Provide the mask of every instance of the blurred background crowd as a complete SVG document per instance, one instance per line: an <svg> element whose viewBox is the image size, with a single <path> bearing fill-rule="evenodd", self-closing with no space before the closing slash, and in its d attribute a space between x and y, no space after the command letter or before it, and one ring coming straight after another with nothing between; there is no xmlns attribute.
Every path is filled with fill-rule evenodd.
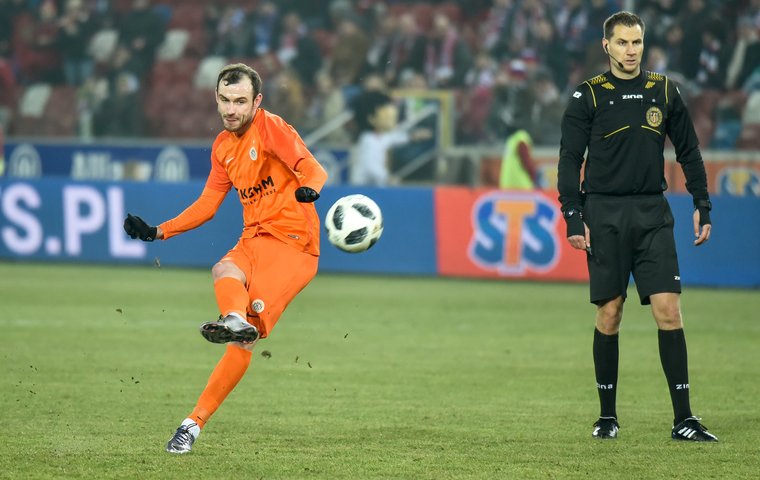
<svg viewBox="0 0 760 480"><path fill-rule="evenodd" d="M453 91L455 144L500 143L518 127L528 131L537 145L558 145L565 102L577 83L608 69L608 60L601 47L602 21L612 13L631 4L647 23L644 68L667 74L679 83L691 109L703 148L760 150L760 0L640 0L633 2L610 0L311 0L228 0L209 2L198 0L0 0L0 121L9 136L112 137L150 137L210 140L220 129L212 93L220 66L240 60L258 69L264 80L264 107L288 120L304 137L342 112L361 110L366 92ZM329 132L324 141L342 143L355 141L361 128L360 115Z"/></svg>

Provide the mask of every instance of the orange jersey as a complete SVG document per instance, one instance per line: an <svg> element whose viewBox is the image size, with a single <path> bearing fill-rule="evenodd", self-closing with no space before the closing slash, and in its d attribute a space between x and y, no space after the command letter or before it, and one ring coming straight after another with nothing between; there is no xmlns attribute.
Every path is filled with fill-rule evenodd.
<svg viewBox="0 0 760 480"><path fill-rule="evenodd" d="M319 255L319 220L314 204L296 202L294 190L305 185L319 192L327 179L327 173L314 158L296 131L280 117L259 108L256 112L250 128L240 137L225 130L219 134L213 144L211 155L211 169L204 190L199 199L178 216L160 225L165 239L195 227L212 218L230 188L234 187L243 207L244 228L240 238L251 238L263 231L300 250L313 255Z"/></svg>

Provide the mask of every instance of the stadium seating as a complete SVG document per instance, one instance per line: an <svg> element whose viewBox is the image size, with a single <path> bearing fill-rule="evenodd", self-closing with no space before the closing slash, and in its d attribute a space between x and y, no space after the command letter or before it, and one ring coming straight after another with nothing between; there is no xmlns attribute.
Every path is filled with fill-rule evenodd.
<svg viewBox="0 0 760 480"><path fill-rule="evenodd" d="M177 60L183 56L190 37L189 31L181 28L174 29L171 29L167 32L163 42L159 47L156 55L158 60Z"/></svg>
<svg viewBox="0 0 760 480"><path fill-rule="evenodd" d="M11 133L17 136L42 136L59 137L74 136L77 131L78 120L76 91L74 87L64 86L53 86L46 84L34 84L26 88L22 93Z"/></svg>

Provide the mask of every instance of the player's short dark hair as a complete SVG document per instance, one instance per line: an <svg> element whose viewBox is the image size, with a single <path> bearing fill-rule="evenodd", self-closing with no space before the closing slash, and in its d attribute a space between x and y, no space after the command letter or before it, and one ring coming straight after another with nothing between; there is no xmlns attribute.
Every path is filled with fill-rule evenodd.
<svg viewBox="0 0 760 480"><path fill-rule="evenodd" d="M605 39L610 39L613 35L615 26L620 25L628 27L635 27L636 25L640 26L643 34L645 30L645 25L643 20L636 14L626 11L621 11L612 15L605 20L603 27Z"/></svg>
<svg viewBox="0 0 760 480"><path fill-rule="evenodd" d="M242 63L226 65L219 73L216 85L217 92L220 82L225 82L224 85L237 84L244 77L250 78L253 88L253 97L256 97L262 90L263 83L259 74L251 67Z"/></svg>

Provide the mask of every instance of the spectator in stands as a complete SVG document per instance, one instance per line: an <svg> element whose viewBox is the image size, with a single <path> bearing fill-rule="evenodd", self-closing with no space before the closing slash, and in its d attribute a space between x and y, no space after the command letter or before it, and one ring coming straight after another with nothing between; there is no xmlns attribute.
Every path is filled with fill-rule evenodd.
<svg viewBox="0 0 760 480"><path fill-rule="evenodd" d="M561 38L571 62L574 64L582 64L585 58L586 50L586 42L585 33L588 28L589 22L588 16L589 12L584 0L570 0L562 2L556 13L555 20L555 24L557 29L558 37Z"/></svg>
<svg viewBox="0 0 760 480"><path fill-rule="evenodd" d="M516 5L515 0L493 0L493 5L488 10L484 22L482 22L480 32L481 45L486 49L499 61L510 55L509 46L509 34L516 9Z"/></svg>
<svg viewBox="0 0 760 480"><path fill-rule="evenodd" d="M25 11L26 0L0 0L0 58L10 58L14 55L11 43L13 37L14 25L18 16Z"/></svg>
<svg viewBox="0 0 760 480"><path fill-rule="evenodd" d="M279 72L265 88L265 98L268 98L267 105L269 111L287 119L290 124L298 131L302 132L306 117L306 101L304 91L304 87L297 73L291 68L285 68Z"/></svg>
<svg viewBox="0 0 760 480"><path fill-rule="evenodd" d="M448 17L441 13L435 13L433 20L433 26L425 46L424 71L428 79L428 83L431 87L440 88L454 88L463 87L465 83L465 76L470 67L472 56L469 48L465 41L460 37L457 27L453 25Z"/></svg>
<svg viewBox="0 0 760 480"><path fill-rule="evenodd" d="M556 86L551 72L543 67L533 72L529 78L527 95L519 97L525 102L522 108L527 111L527 120L524 124L526 130L536 145L559 145L561 138L561 123L566 104Z"/></svg>
<svg viewBox="0 0 760 480"><path fill-rule="evenodd" d="M22 13L16 20L13 37L15 63L18 65L18 73L21 83L28 84L38 82L61 83L62 79L61 58L57 45L58 33L57 7L53 0L43 0L34 13Z"/></svg>
<svg viewBox="0 0 760 480"><path fill-rule="evenodd" d="M679 0L651 0L638 9L641 17L646 23L647 45L660 45L665 43L666 35L676 23L679 11L681 7Z"/></svg>
<svg viewBox="0 0 760 480"><path fill-rule="evenodd" d="M533 143L530 134L523 129L519 129L508 136L504 144L504 149L502 155L499 179L499 188L505 190L531 190L537 188L537 171L532 153Z"/></svg>
<svg viewBox="0 0 760 480"><path fill-rule="evenodd" d="M557 87L560 91L564 90L567 84L568 75L571 65L564 40L560 37L554 25L547 19L541 19L536 26L535 54L543 66L544 66L553 72L553 77Z"/></svg>
<svg viewBox="0 0 760 480"><path fill-rule="evenodd" d="M392 148L412 141L430 138L431 132L425 129L417 129L410 133L397 127L398 109L390 96L381 92L374 92L366 97L366 101L368 116L361 123L370 126L367 130L360 132L353 154L350 176L352 185L367 185L380 186L398 183L397 179L392 178L390 164L391 160L389 156Z"/></svg>
<svg viewBox="0 0 760 480"><path fill-rule="evenodd" d="M135 72L140 78L150 70L154 62L156 50L163 41L166 31L166 25L163 18L151 8L150 0L133 0L132 9L118 24L119 28L119 42L127 48L133 59Z"/></svg>
<svg viewBox="0 0 760 480"><path fill-rule="evenodd" d="M241 7L236 5L226 5L222 10L214 31L213 54L229 57L242 57L248 54L250 34L245 10Z"/></svg>
<svg viewBox="0 0 760 480"><path fill-rule="evenodd" d="M740 18L738 22L738 38L728 68L726 83L727 89L741 88L752 73L755 70L760 66L760 22L756 27L752 17L746 16ZM760 0L756 3L760 4Z"/></svg>
<svg viewBox="0 0 760 480"><path fill-rule="evenodd" d="M268 0L260 2L252 12L249 21L250 27L252 54L255 56L260 56L267 55L273 51L278 32L280 19L280 14L277 5L271 1Z"/></svg>
<svg viewBox="0 0 760 480"><path fill-rule="evenodd" d="M60 26L58 43L63 56L63 64L65 77L67 84L74 86L80 85L92 74L94 62L88 51L89 44L97 26L94 18L81 0L66 0L65 10L60 19Z"/></svg>
<svg viewBox="0 0 760 480"><path fill-rule="evenodd" d="M329 72L321 69L315 76L316 91L310 96L311 100L307 107L306 121L303 128L307 131L312 131L324 125L347 109L347 103L340 88L335 85ZM350 143L350 136L345 126L340 125L327 135L321 139L322 142L338 144L345 144Z"/></svg>
<svg viewBox="0 0 760 480"><path fill-rule="evenodd" d="M276 55L281 65L293 68L298 74L302 82L307 85L313 84L315 74L322 67L322 56L316 44L310 36L307 26L303 22L297 12L291 10L283 17L282 26L282 31L277 41Z"/></svg>
<svg viewBox="0 0 760 480"><path fill-rule="evenodd" d="M354 19L345 17L338 25L336 40L329 59L329 70L335 82L339 85L351 86L358 84L359 74L363 68L369 46L369 39Z"/></svg>
<svg viewBox="0 0 760 480"><path fill-rule="evenodd" d="M486 131L487 139L492 142L501 142L521 126L527 122L526 116L528 112L522 107L521 99L528 95L525 67L520 60L513 60L507 67L503 68L497 76L493 91L490 108L486 122Z"/></svg>
<svg viewBox="0 0 760 480"><path fill-rule="evenodd" d="M702 34L706 23L710 17L710 11L705 0L687 0L687 9L680 17L677 22L683 30L683 36L680 42L680 50L679 66L685 77L691 80L695 80L700 66L700 54L702 49L703 39Z"/></svg>
<svg viewBox="0 0 760 480"><path fill-rule="evenodd" d="M115 91L101 103L94 119L95 134L99 136L112 137L141 137L144 133L143 126L145 122L142 111L139 95L139 79L135 74L128 72L121 72L116 78Z"/></svg>
<svg viewBox="0 0 760 480"><path fill-rule="evenodd" d="M708 89L722 90L725 85L725 79L727 64L727 51L725 45L725 37L726 35L724 23L719 19L715 18L705 25L705 29L702 33L702 44L699 56L699 65L695 79L696 83L702 87Z"/></svg>
<svg viewBox="0 0 760 480"><path fill-rule="evenodd" d="M363 132L373 127L366 121L374 111L376 107L377 93L381 93L387 96L387 91L388 87L382 75L376 73L369 74L363 78L360 91L354 96L345 98L353 114L352 134L356 138Z"/></svg>
<svg viewBox="0 0 760 480"><path fill-rule="evenodd" d="M425 47L426 41L420 30L414 15L408 12L400 15L397 22L397 27L386 50L381 56L379 63L384 66L383 72L387 85L398 86L402 75L408 72L422 72L422 67L424 63Z"/></svg>

